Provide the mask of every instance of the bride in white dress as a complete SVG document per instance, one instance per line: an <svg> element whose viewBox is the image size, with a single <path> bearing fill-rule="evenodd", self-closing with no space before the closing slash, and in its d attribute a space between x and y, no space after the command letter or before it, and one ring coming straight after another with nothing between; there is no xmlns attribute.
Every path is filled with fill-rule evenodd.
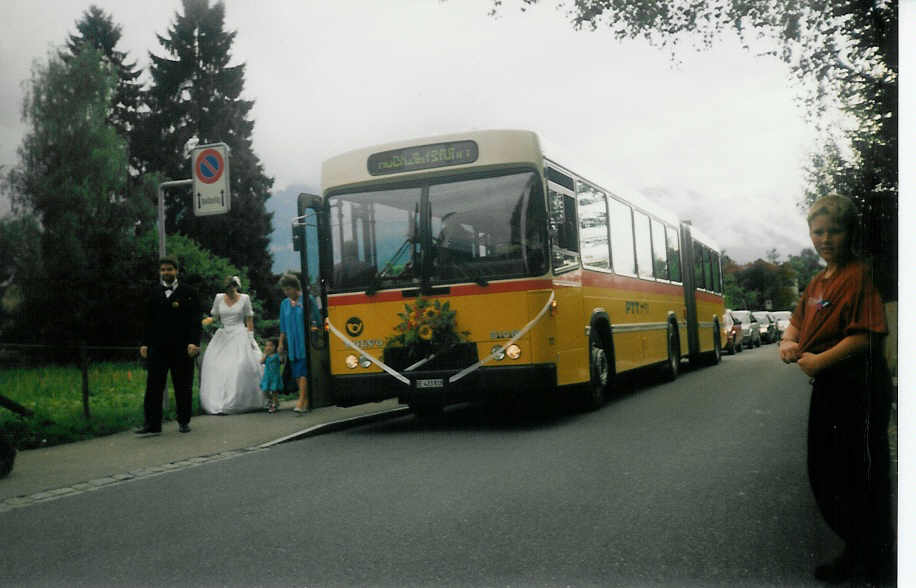
<svg viewBox="0 0 916 588"><path fill-rule="evenodd" d="M202 362L200 376L200 406L204 412L212 414L230 414L262 409L265 401L259 386L263 368L260 363L261 352L253 338L253 310L250 297L239 292L241 282L237 276L231 276L226 283L226 294L216 294L210 313L212 318L221 321L222 326L217 330L206 349Z"/></svg>

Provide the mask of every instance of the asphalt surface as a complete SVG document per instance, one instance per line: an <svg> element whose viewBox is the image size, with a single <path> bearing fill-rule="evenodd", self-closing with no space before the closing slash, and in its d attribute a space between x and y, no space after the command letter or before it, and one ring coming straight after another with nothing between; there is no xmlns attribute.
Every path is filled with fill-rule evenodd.
<svg viewBox="0 0 916 588"><path fill-rule="evenodd" d="M8 477L0 480L0 511L26 507L112 484L128 482L145 477L233 457L289 440L324 432L394 412L406 411L393 400L346 408L323 407L304 414L293 413L294 399L281 403L281 410L272 415L262 411L223 416L205 415L192 417L190 434L180 434L174 422L163 424L163 433L158 436L137 436L131 430L81 442L19 452L16 458L14 469Z"/></svg>
<svg viewBox="0 0 916 588"><path fill-rule="evenodd" d="M508 586L814 586L813 566L839 552L841 542L823 525L808 488L805 466L805 435L809 390L806 378L796 369L777 363L772 345L724 359L719 366L688 371L673 383L626 383L602 410L586 414L567 409L553 416L505 415L486 407L468 406L449 411L441 423L425 423L407 415L206 463L0 513L0 541L4 546L0 585Z"/></svg>

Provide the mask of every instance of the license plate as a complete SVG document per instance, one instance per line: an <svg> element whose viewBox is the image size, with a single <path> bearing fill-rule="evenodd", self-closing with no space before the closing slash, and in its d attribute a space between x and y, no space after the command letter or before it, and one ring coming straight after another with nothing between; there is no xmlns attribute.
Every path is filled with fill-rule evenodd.
<svg viewBox="0 0 916 588"><path fill-rule="evenodd" d="M421 388L429 389L430 388L444 388L444 379L440 378L434 378L432 379L418 379L416 382L416 386L418 389Z"/></svg>

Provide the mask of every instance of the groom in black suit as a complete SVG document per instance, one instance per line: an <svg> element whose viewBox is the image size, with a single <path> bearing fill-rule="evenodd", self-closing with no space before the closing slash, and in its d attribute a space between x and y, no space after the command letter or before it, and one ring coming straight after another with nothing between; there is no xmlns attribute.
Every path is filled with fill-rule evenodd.
<svg viewBox="0 0 916 588"><path fill-rule="evenodd" d="M153 287L147 304L143 340L140 349L140 356L148 360L147 384L144 401L145 424L136 434L157 434L161 432L163 393L165 389L167 373L171 371L180 433L190 432L191 405L194 368L193 358L200 352L201 325L200 321L201 313L199 300L194 289L178 282L178 261L172 257L162 257L159 266L160 282Z"/></svg>

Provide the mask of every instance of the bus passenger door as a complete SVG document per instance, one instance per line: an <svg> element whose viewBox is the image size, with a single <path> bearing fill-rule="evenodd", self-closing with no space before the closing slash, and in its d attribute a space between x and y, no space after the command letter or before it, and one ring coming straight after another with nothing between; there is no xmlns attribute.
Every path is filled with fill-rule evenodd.
<svg viewBox="0 0 916 588"><path fill-rule="evenodd" d="M310 294L312 298L304 295L306 324L305 329L307 342L308 386L309 407L316 408L335 404L331 385L328 338L324 328L324 322L326 315L326 295L321 270L321 237L324 227L322 221L322 202L320 197L301 193L298 199L298 216L294 221L292 229L294 250L300 253L303 294ZM318 303L313 306L312 300Z"/></svg>

